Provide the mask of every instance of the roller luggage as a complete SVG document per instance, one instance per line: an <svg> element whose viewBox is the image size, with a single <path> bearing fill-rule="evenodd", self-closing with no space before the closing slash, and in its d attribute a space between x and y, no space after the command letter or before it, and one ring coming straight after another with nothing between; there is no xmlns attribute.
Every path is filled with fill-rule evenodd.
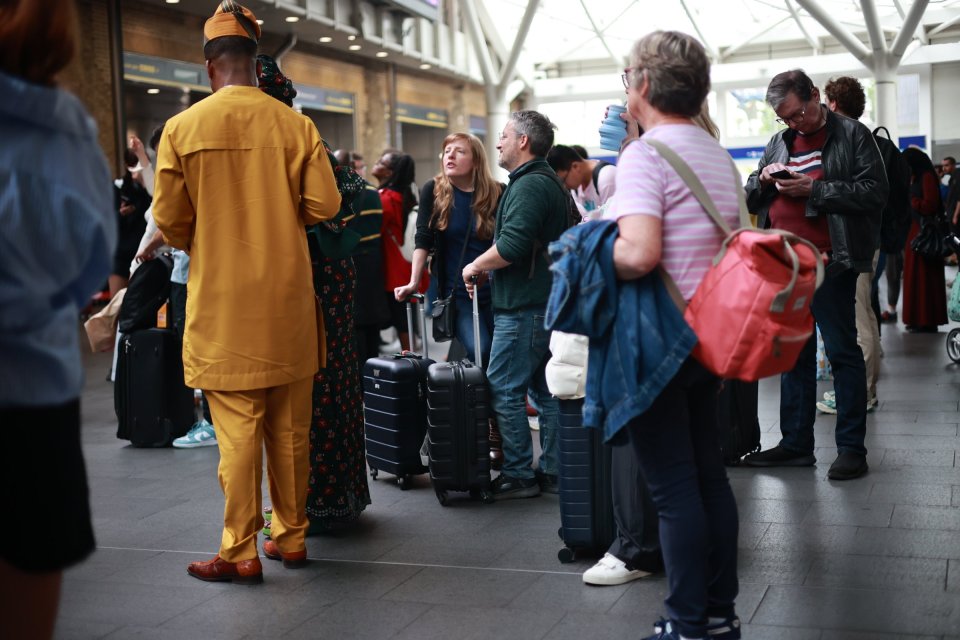
<svg viewBox="0 0 960 640"><path fill-rule="evenodd" d="M122 335L120 340L115 388L115 409L118 420L117 438L128 440L136 447L168 447L174 439L185 434L195 421L194 391L185 385L179 336L172 330L151 328Z"/></svg>
<svg viewBox="0 0 960 640"><path fill-rule="evenodd" d="M427 388L429 469L431 480L440 504L446 506L449 491L467 492L487 503L494 502L490 491L489 420L491 413L491 397L490 388L482 364L480 349L478 300L474 295L473 306L475 349L475 362L461 361L431 364L428 371Z"/></svg>
<svg viewBox="0 0 960 640"><path fill-rule="evenodd" d="M420 294L413 294L419 305L421 333L424 343L424 356L407 351L387 357L370 358L363 367L364 413L366 454L371 477L376 480L380 471L394 475L401 489L409 488L412 476L427 472L420 458L420 449L425 437L427 421L426 413L427 369L434 362L427 357L425 325L424 297ZM409 336L414 340L412 304L408 302L407 309Z"/></svg>
<svg viewBox="0 0 960 640"><path fill-rule="evenodd" d="M739 465L744 455L760 450L760 429L758 417L758 382L745 382L737 380L724 380L718 398L718 422L720 433L720 443L724 461L727 466Z"/></svg>
<svg viewBox="0 0 960 640"><path fill-rule="evenodd" d="M561 400L559 416L559 500L561 523L559 534L565 546L558 553L559 560L564 563L573 562L580 555L601 555L606 552L616 535L611 486L611 448L603 443L603 432L599 429L585 428L582 423L583 400Z"/></svg>

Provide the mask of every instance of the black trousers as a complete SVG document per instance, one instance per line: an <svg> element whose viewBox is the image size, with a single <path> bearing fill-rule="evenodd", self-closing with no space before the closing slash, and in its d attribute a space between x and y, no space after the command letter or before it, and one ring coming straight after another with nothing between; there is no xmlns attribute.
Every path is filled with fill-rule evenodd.
<svg viewBox="0 0 960 640"><path fill-rule="evenodd" d="M626 563L630 569L637 569L653 573L663 571L663 561L660 545L658 515L639 466L635 450L627 441L621 445L611 447L613 513L618 532L607 552Z"/></svg>

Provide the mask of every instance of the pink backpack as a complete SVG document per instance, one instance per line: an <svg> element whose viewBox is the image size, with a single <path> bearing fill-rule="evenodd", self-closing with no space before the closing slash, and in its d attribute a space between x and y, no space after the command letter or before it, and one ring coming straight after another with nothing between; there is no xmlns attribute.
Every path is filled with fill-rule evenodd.
<svg viewBox="0 0 960 640"><path fill-rule="evenodd" d="M814 333L814 322L810 309L814 293L824 279L823 256L813 244L791 233L779 230L758 230L749 227L743 189L737 173L736 183L742 228L732 232L701 182L686 163L670 148L657 140L643 140L656 149L686 183L712 220L727 235L712 265L686 306L673 280L663 271L666 285L699 340L692 354L707 369L721 378L751 381L792 370L801 350Z"/></svg>

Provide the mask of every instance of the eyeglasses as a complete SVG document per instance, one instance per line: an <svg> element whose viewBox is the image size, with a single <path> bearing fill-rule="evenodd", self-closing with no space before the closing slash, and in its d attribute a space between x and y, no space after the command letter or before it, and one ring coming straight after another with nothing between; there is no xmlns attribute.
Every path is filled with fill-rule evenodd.
<svg viewBox="0 0 960 640"><path fill-rule="evenodd" d="M806 105L800 111L799 115L795 115L790 117L784 118L776 118L776 122L781 125L796 124L800 124L803 120L805 115L806 109Z"/></svg>
<svg viewBox="0 0 960 640"><path fill-rule="evenodd" d="M625 89L630 89L630 74L634 71L642 71L642 67L627 67L621 75L622 82Z"/></svg>

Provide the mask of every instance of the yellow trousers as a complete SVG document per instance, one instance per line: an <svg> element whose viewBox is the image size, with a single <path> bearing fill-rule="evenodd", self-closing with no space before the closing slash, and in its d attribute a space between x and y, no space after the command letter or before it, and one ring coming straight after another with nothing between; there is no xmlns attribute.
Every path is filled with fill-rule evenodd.
<svg viewBox="0 0 960 640"><path fill-rule="evenodd" d="M273 512L271 529L272 537L280 550L288 553L304 549L308 522L305 511L309 471L309 431L311 422L313 376L287 385L262 389L239 391L205 391L215 426L220 455L218 476L225 497L224 526L219 556L230 563L258 557L257 536L263 525L261 485L264 445L268 467L268 483Z"/></svg>

